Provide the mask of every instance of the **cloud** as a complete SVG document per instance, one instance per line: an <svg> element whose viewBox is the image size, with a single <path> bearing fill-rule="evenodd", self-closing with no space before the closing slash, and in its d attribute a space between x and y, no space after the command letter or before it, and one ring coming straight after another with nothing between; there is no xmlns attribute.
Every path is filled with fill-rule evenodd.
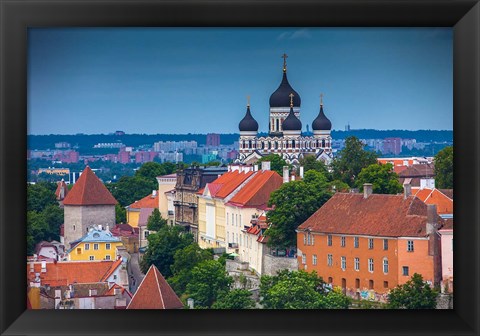
<svg viewBox="0 0 480 336"><path fill-rule="evenodd" d="M304 29L300 29L292 32L284 32L280 34L277 38L277 40L286 40L305 39L309 39L311 38L311 34L309 30L305 28Z"/></svg>

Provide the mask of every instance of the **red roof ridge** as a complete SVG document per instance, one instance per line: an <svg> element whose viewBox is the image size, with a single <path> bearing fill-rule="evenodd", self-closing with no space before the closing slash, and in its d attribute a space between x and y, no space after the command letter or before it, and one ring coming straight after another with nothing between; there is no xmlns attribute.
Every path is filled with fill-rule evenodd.
<svg viewBox="0 0 480 336"><path fill-rule="evenodd" d="M101 281L106 281L110 275L114 274L113 273L118 267L122 262L122 259L120 258L118 258L111 266L109 270L102 276Z"/></svg>

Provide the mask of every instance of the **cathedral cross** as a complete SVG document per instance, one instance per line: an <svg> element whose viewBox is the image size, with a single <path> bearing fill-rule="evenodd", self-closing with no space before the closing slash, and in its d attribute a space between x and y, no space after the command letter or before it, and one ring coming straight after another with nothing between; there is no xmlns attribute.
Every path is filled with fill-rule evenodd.
<svg viewBox="0 0 480 336"><path fill-rule="evenodd" d="M294 94L292 93L291 92L289 96L290 98L290 106L293 107L293 100Z"/></svg>
<svg viewBox="0 0 480 336"><path fill-rule="evenodd" d="M322 92L320 95L320 105L324 106L323 105L323 98L324 94Z"/></svg>
<svg viewBox="0 0 480 336"><path fill-rule="evenodd" d="M283 60L284 58L283 70L286 71L286 59L288 58L287 54L284 53L282 56Z"/></svg>
<svg viewBox="0 0 480 336"><path fill-rule="evenodd" d="M250 97L251 96L247 95L247 106L250 106Z"/></svg>

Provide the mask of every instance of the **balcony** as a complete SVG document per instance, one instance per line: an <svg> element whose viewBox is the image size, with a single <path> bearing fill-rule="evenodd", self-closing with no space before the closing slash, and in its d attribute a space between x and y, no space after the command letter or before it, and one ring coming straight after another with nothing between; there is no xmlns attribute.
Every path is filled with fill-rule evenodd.
<svg viewBox="0 0 480 336"><path fill-rule="evenodd" d="M197 204L195 203L188 203L188 206L191 208L197 208Z"/></svg>

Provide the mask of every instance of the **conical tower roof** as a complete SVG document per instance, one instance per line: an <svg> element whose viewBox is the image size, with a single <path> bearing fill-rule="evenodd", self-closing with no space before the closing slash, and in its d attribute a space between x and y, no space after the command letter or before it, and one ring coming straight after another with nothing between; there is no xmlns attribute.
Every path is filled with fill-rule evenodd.
<svg viewBox="0 0 480 336"><path fill-rule="evenodd" d="M116 205L118 202L90 168L88 165L82 173L80 177L66 196L63 201L63 205Z"/></svg>

